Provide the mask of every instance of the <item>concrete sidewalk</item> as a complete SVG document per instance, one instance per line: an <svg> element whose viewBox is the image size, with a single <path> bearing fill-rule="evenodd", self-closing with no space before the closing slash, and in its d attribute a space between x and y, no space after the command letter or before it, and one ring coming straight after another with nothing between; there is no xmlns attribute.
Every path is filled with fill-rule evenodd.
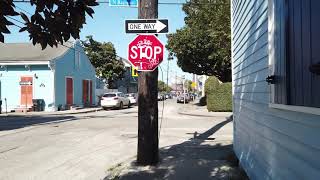
<svg viewBox="0 0 320 180"><path fill-rule="evenodd" d="M206 107L197 106L193 104L189 104L179 109L179 114L186 116L194 116L206 118L211 117L213 122L216 122L214 126L209 128L204 132L200 134L196 132L195 133L192 138L186 139L184 142L177 144L160 148L160 162L155 166L139 166L136 164L135 157L125 162L118 164L113 167L108 169L108 175L105 180L111 179L130 180L154 180L158 179L175 180L194 180L199 179L204 180L209 179L244 180L248 179L245 173L238 166L238 161L233 152L232 141L232 118L231 113L215 113L207 112Z"/></svg>
<svg viewBox="0 0 320 180"><path fill-rule="evenodd" d="M5 116L12 117L30 116L38 116L55 115L65 115L78 114L94 112L100 111L103 109L100 107L97 107L93 108L86 108L74 110L57 111L55 112L43 112L45 111L39 112L35 112L21 113L16 112L14 113L0 114L0 117L7 117Z"/></svg>
<svg viewBox="0 0 320 180"><path fill-rule="evenodd" d="M199 106L197 100L193 101L188 104L182 105L184 106L179 109L179 114L184 115L194 116L205 117L228 117L232 115L232 112L208 112L207 107L208 106Z"/></svg>

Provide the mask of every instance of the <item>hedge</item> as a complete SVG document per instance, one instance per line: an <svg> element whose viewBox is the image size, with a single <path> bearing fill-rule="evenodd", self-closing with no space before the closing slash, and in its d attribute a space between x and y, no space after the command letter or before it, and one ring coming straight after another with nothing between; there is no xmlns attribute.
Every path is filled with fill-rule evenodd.
<svg viewBox="0 0 320 180"><path fill-rule="evenodd" d="M218 79L215 77L209 77L205 84L205 91L207 99L207 107L208 111L219 112L231 112L232 110L232 84L230 83L220 83Z"/></svg>

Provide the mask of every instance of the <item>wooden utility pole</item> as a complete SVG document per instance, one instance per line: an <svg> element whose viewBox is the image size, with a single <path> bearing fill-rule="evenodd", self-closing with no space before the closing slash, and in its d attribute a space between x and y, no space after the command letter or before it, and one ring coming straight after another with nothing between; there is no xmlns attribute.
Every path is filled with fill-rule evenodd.
<svg viewBox="0 0 320 180"><path fill-rule="evenodd" d="M140 165L153 165L158 163L159 157L159 150L158 127L158 103L157 99L158 93L158 68L154 72L141 72L139 75L139 81L138 110L138 142L137 163ZM139 19L158 19L158 0L139 0Z"/></svg>

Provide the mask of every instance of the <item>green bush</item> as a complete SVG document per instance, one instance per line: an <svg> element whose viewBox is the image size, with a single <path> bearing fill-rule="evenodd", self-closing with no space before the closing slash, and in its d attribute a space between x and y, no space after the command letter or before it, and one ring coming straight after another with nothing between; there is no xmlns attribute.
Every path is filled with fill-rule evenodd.
<svg viewBox="0 0 320 180"><path fill-rule="evenodd" d="M199 105L202 106L206 106L207 104L207 97L205 96L203 97L201 97L199 101Z"/></svg>
<svg viewBox="0 0 320 180"><path fill-rule="evenodd" d="M218 79L215 77L210 77L206 82L205 86L205 90L207 99L207 107L208 111L221 112L228 112L232 111L232 84L230 83L220 83Z"/></svg>

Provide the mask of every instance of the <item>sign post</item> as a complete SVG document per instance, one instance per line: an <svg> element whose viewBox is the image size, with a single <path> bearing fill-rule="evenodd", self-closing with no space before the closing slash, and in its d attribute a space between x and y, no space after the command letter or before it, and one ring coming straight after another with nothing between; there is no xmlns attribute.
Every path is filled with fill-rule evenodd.
<svg viewBox="0 0 320 180"><path fill-rule="evenodd" d="M164 47L159 44L158 43L157 47L155 43L150 44L146 44L144 40L141 42L146 45L138 46L142 43L137 42L128 45L135 49L131 49L131 54L129 49L129 59L131 55L131 59L133 62L137 62L140 68L139 71L145 67L148 69L153 71L139 73L138 88L138 137L137 160L138 165L153 165L158 163L159 159L159 145L158 122L158 103L157 99L158 93L158 69L156 68L163 59L163 50L161 53L159 48ZM138 12L139 19L151 19L158 18L158 0L139 0L139 8ZM156 57L149 61L146 57ZM157 37L153 36L149 36L154 40ZM134 52L143 52L139 55ZM156 66L154 65L156 61L158 61ZM158 48L151 48L155 46ZM142 59L138 58L142 57Z"/></svg>

